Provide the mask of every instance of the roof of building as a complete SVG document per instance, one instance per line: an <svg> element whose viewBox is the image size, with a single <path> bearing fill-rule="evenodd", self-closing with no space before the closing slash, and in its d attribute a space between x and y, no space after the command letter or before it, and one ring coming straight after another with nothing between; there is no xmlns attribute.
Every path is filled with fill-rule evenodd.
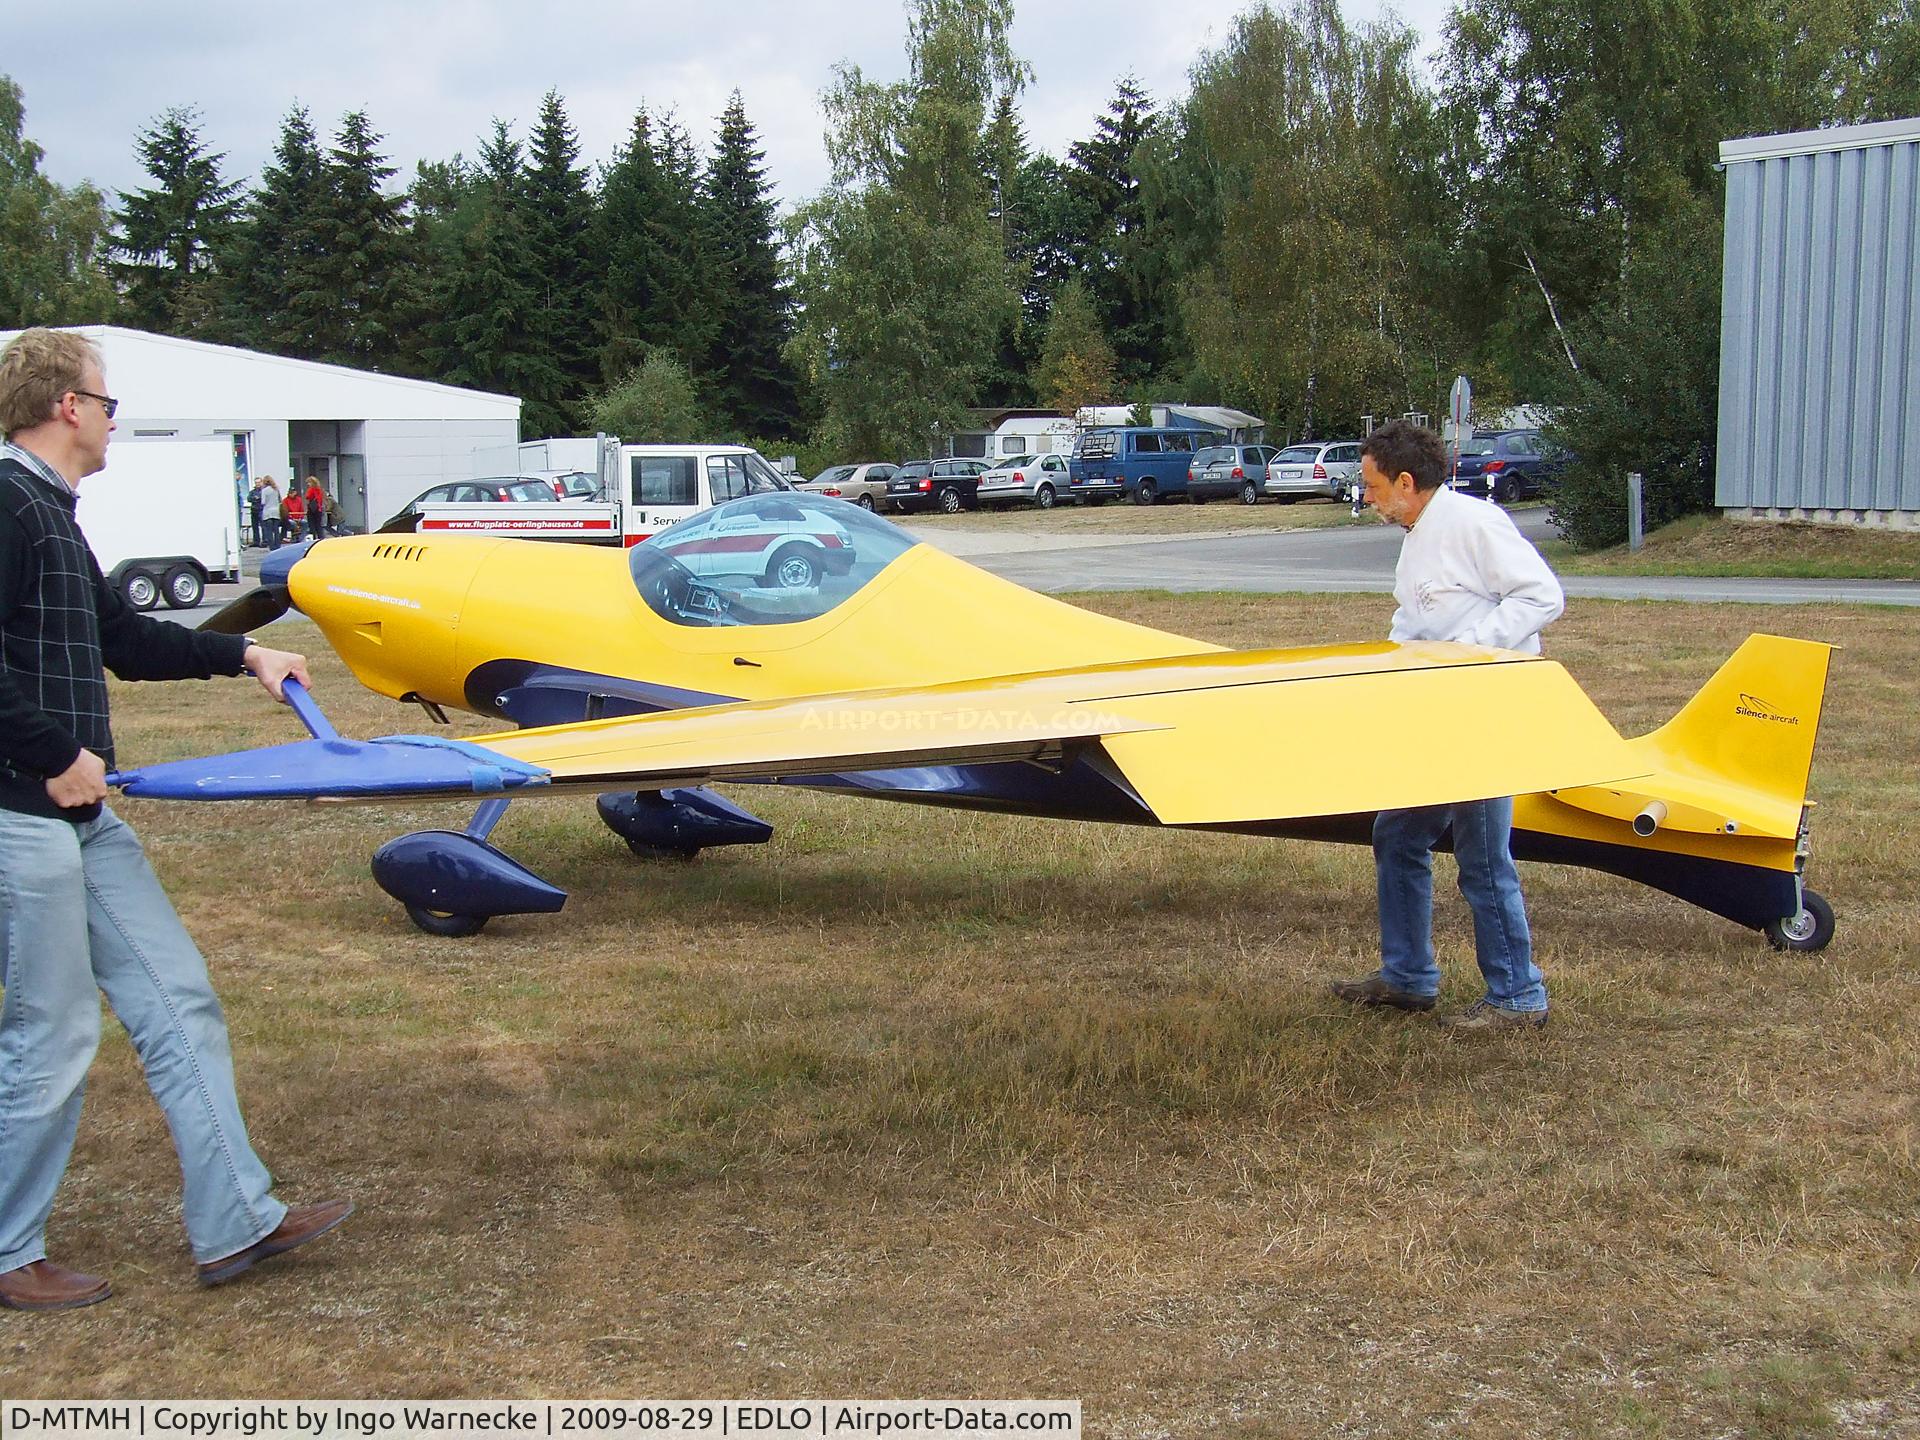
<svg viewBox="0 0 1920 1440"><path fill-rule="evenodd" d="M70 327L100 347L110 389L122 400L121 427L137 421L256 419L295 420L518 420L522 401L515 397L107 325ZM19 331L0 331L0 346L10 342Z"/></svg>
<svg viewBox="0 0 1920 1440"><path fill-rule="evenodd" d="M1720 162L1728 164L1910 142L1920 142L1920 117L1865 124L1759 136L1723 141L1720 146Z"/></svg>

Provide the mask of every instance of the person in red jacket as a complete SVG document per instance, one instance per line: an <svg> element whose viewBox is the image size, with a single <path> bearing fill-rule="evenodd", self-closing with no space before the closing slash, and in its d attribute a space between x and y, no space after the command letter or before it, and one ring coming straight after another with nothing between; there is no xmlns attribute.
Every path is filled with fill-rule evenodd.
<svg viewBox="0 0 1920 1440"><path fill-rule="evenodd" d="M317 477L310 475L306 481L305 499L310 536L316 540L324 536L324 522L327 505L327 496Z"/></svg>
<svg viewBox="0 0 1920 1440"><path fill-rule="evenodd" d="M297 480L290 478L288 491L282 507L285 537L290 542L298 542L304 527L306 512L306 503L303 491L298 487Z"/></svg>

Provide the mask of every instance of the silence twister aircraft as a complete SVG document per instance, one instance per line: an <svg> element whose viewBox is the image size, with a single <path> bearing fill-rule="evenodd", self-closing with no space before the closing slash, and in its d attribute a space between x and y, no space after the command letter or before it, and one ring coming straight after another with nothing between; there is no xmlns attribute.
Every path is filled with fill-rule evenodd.
<svg viewBox="0 0 1920 1440"><path fill-rule="evenodd" d="M1800 882L1807 855L1806 785L1831 651L1821 643L1752 635L1671 721L1644 737L1622 738L1557 662L1468 645L1369 643L1238 652L1082 610L991 576L838 499L772 491L723 503L628 550L469 535L384 535L331 539L269 557L261 587L206 623L231 633L255 628L293 606L311 618L362 683L444 721L449 707L497 717L518 728L467 740L408 734L362 742L340 737L296 683L288 692L313 738L269 748L150 766L113 777L131 795L189 799L477 797L468 829L405 834L375 853L373 875L423 930L469 935L495 915L558 911L567 897L487 841L512 797L595 792L603 821L641 854L690 855L702 847L765 841L771 827L704 787L713 782L785 783L878 798L1073 819L1367 843L1374 811L1514 794L1516 857L1592 868L1657 888L1801 951L1821 949L1833 934L1832 908ZM1338 760L1297 737L1339 737L1345 755L1403 753L1410 730L1434 736L1418 766Z"/></svg>

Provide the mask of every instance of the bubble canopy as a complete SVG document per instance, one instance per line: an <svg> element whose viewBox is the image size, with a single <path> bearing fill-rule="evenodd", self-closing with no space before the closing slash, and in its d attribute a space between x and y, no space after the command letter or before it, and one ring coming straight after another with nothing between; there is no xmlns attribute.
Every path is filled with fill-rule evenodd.
<svg viewBox="0 0 1920 1440"><path fill-rule="evenodd" d="M640 595L654 612L673 624L696 627L792 624L815 618L845 602L917 541L895 526L846 501L794 491L753 494L711 508L658 533L630 550L630 570Z"/></svg>

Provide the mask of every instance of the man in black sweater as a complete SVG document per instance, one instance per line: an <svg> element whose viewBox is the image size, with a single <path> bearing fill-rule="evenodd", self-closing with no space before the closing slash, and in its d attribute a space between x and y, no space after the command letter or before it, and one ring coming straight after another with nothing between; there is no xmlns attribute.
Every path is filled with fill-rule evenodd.
<svg viewBox="0 0 1920 1440"><path fill-rule="evenodd" d="M289 1208L271 1194L272 1180L248 1142L236 1095L226 1026L202 957L178 920L130 829L104 805L113 754L104 666L132 681L251 674L278 699L288 676L307 682L305 658L238 637L193 631L135 613L106 583L75 521L77 486L104 466L118 402L107 394L100 356L79 334L38 329L21 332L0 362L0 654L0 1103L0 1306L18 1309L68 1309L108 1298L109 1283L48 1261L44 1229L73 1144L88 1069L98 1044L101 991L135 1043L151 1089L166 1115L182 1165L185 1221L201 1284L217 1284L331 1229L351 1212L350 1202L335 1201Z"/></svg>

